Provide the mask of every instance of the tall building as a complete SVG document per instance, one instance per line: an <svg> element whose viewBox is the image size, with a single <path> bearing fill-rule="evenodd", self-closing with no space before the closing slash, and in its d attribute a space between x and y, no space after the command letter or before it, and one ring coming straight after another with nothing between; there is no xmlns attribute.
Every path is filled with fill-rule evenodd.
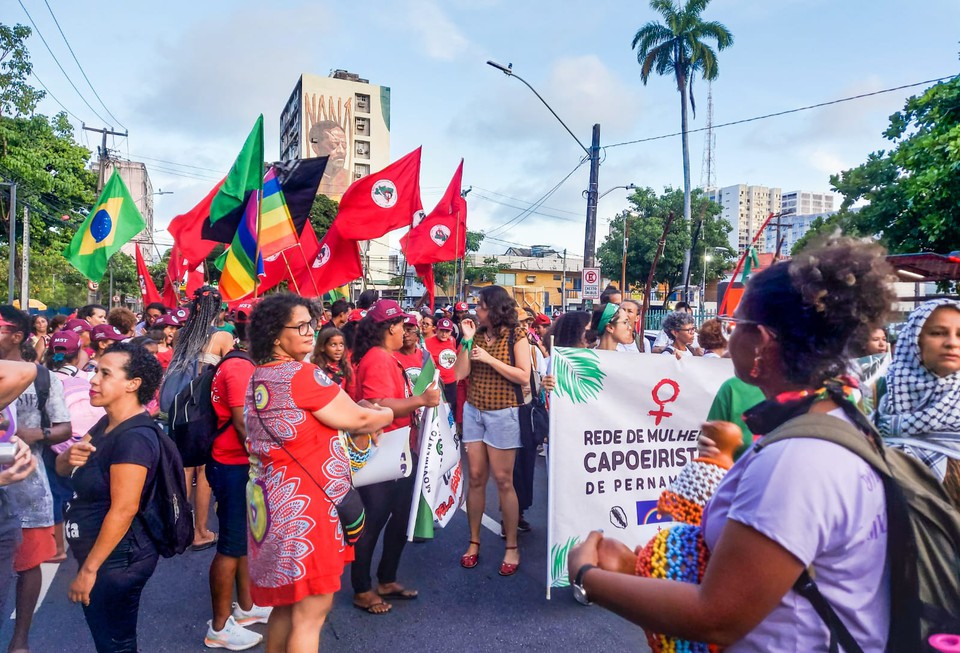
<svg viewBox="0 0 960 653"><path fill-rule="evenodd" d="M139 233L130 241L121 247L121 251L131 257L135 257L135 245L139 244L144 257L148 264L159 260L160 255L153 243L154 207L154 192L151 180L145 164L133 161L109 160L105 163L105 180L109 178L115 168L128 189L130 194L142 216L146 225L143 231Z"/></svg>
<svg viewBox="0 0 960 653"><path fill-rule="evenodd" d="M740 184L726 187L706 189L707 197L722 206L722 216L734 227L729 236L730 248L740 253L744 252L770 214L781 212L781 189ZM760 250L764 252L765 242L762 238L757 244Z"/></svg>
<svg viewBox="0 0 960 653"><path fill-rule="evenodd" d="M781 255L789 256L795 243L808 232L814 220L821 217L825 219L834 213L834 194L806 191L791 191L782 194L782 199L780 236L783 241L781 248ZM771 227L764 234L766 252L775 252L777 247L777 230Z"/></svg>
<svg viewBox="0 0 960 653"><path fill-rule="evenodd" d="M343 70L334 70L328 78L306 73L301 75L280 115L280 160L326 156L330 157L318 192L338 201L352 182L387 166L390 162L390 88L373 84L356 74ZM369 285L379 288L385 287L398 265L391 258L387 237L361 243L361 251Z"/></svg>
<svg viewBox="0 0 960 653"><path fill-rule="evenodd" d="M833 211L835 195L828 193L819 193L807 191L791 191L782 194L782 215L805 215L829 213Z"/></svg>

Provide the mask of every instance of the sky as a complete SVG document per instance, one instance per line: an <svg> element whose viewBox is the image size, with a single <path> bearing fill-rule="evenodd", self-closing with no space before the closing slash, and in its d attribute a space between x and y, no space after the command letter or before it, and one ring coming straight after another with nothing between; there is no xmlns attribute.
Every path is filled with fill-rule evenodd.
<svg viewBox="0 0 960 653"><path fill-rule="evenodd" d="M107 144L121 157L146 163L155 189L169 194L155 196L155 239L161 250L173 243L165 224L197 203L229 168L258 114L264 113L266 158L279 158L278 116L302 72L326 75L343 68L391 89L391 161L422 145L421 196L427 212L437 203L461 158L465 159L463 185L470 188L468 228L490 233L481 251L500 254L507 246L541 244L582 254L589 166L581 163L583 149L522 83L485 64L488 59L508 65L540 93L584 145L589 146L592 124L601 124L600 193L617 186L683 187L680 137L623 145L618 144L679 132L680 98L672 79L652 76L644 86L631 40L642 24L659 18L645 2L544 0L401 0L358 2L228 1L6 0L0 8L0 22L37 25L28 43L37 79L53 94L40 102L40 113L72 112L78 140L95 151L100 137L81 130L79 123L128 131L129 137L111 137ZM907 3L891 0L772 0L712 0L703 17L724 23L734 35L734 45L719 53L719 79L712 85L714 125L958 74L960 3L950 0ZM829 191L829 175L862 163L870 152L889 147L882 135L890 116L924 85L794 114L716 129L715 169L718 186L747 183L793 190ZM615 189L599 201L597 246L604 240L608 220L627 207L626 190ZM690 137L691 182L700 185L704 136L694 132ZM708 84L694 82L698 112L689 129L706 127ZM103 105L96 99L67 46L67 41ZM533 214L528 210L566 178Z"/></svg>

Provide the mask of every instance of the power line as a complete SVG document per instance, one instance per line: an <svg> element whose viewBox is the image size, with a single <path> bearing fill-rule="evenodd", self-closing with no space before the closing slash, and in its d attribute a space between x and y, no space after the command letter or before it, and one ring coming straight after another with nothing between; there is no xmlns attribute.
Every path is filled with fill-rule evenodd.
<svg viewBox="0 0 960 653"><path fill-rule="evenodd" d="M22 0L18 0L18 2L30 21L41 40L59 68L67 80L87 107L105 124L109 122L100 115L89 103L73 82L69 75L68 75L45 39L23 3Z"/></svg>
<svg viewBox="0 0 960 653"><path fill-rule="evenodd" d="M68 49L85 80L97 99L106 111L117 123L121 127L126 131L128 130L114 115L104 103L90 81L74 52L61 27L54 13L47 0L43 0Z"/></svg>
<svg viewBox="0 0 960 653"><path fill-rule="evenodd" d="M585 158L580 161L576 167L572 170L552 188L532 205L533 208L538 208L545 201L582 166L589 159ZM507 227L519 225L524 220L531 215L532 208L523 211L512 219L493 229L490 233L504 233L508 231Z"/></svg>
<svg viewBox="0 0 960 653"><path fill-rule="evenodd" d="M77 116L63 105L49 89L40 79L32 69L31 73L35 79L43 88L47 95L49 95L64 111L78 122L82 123L83 121Z"/></svg>
<svg viewBox="0 0 960 653"><path fill-rule="evenodd" d="M209 168L160 159L134 154L130 154L129 156L138 160L152 161L154 162L171 165L179 167L193 168L198 170L212 172L222 176L228 174L222 170L220 170Z"/></svg>
<svg viewBox="0 0 960 653"><path fill-rule="evenodd" d="M582 219L569 218L552 214L544 213L540 211L535 211L524 207L506 203L487 196L482 193L477 193L475 187L473 195L480 199L510 208L530 211L532 213L546 217L565 221L578 222L582 220Z"/></svg>
<svg viewBox="0 0 960 653"><path fill-rule="evenodd" d="M525 200L507 195L477 186L473 185L473 189L481 191L515 201L526 202ZM582 212L578 212L552 207L541 206L541 208L547 209L558 212L566 213L580 217L582 217Z"/></svg>
<svg viewBox="0 0 960 653"><path fill-rule="evenodd" d="M924 85L931 84L953 79L957 75L953 75L876 91L782 111L733 121L712 126L713 129L747 123L833 105ZM680 136L682 131L658 136L616 143L604 146L604 149L642 143ZM707 127L691 130L687 130L687 134L707 131Z"/></svg>

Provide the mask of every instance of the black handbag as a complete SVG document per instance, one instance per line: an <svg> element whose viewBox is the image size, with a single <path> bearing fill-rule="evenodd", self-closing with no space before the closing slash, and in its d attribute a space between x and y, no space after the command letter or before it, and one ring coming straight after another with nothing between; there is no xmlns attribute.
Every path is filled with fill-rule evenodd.
<svg viewBox="0 0 960 653"><path fill-rule="evenodd" d="M337 501L330 497L324 488L295 456L287 449L282 441L271 432L262 418L259 408L254 401L255 411L263 429L275 444L282 448L316 486L322 491L324 495L335 507L344 533L344 537L348 545L355 545L362 535L365 524L365 509L362 498L351 480L349 490Z"/></svg>
<svg viewBox="0 0 960 653"><path fill-rule="evenodd" d="M532 396L531 401L524 403L522 389L520 384L514 384L518 405L518 413L520 425L521 445L525 448L534 448L543 444L549 434L549 419L546 406L539 392L535 392L534 373L531 366L530 377L530 384ZM516 362L513 347L515 342L512 332L509 338L509 354L511 366L516 366Z"/></svg>

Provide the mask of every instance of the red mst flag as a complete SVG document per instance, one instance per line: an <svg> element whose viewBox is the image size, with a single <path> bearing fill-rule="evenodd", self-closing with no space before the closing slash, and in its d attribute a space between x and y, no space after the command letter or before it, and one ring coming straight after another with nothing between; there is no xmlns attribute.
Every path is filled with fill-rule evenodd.
<svg viewBox="0 0 960 653"><path fill-rule="evenodd" d="M218 243L214 241L203 239L202 234L203 226L208 220L213 199L217 194L223 183L222 179L196 206L189 211L174 218L168 227L168 232L172 235L181 255L186 261L186 265L182 271L196 268Z"/></svg>
<svg viewBox="0 0 960 653"><path fill-rule="evenodd" d="M291 289L306 297L321 296L328 291L352 281L362 276L362 270L358 242L344 238L337 228L338 224L335 220L322 241L318 242L312 226L308 220L300 237L300 247L286 251L286 257L290 267L292 285Z"/></svg>
<svg viewBox="0 0 960 653"><path fill-rule="evenodd" d="M354 182L343 195L334 224L338 227L340 237L355 241L379 238L390 231L411 225L418 215L423 215L419 189L420 158L421 149L417 149L383 169Z"/></svg>
<svg viewBox="0 0 960 653"><path fill-rule="evenodd" d="M417 276L424 280L421 282L425 285L429 298L430 308L432 312L435 308L435 279L432 264L416 264L415 268Z"/></svg>
<svg viewBox="0 0 960 653"><path fill-rule="evenodd" d="M415 265L456 260L464 256L466 248L466 227L467 209L465 200L461 196L461 187L463 164L462 160L439 203L423 220L415 224L401 240L401 247L407 261Z"/></svg>
<svg viewBox="0 0 960 653"><path fill-rule="evenodd" d="M141 291L144 306L153 303L162 301L160 294L157 290L142 255L139 245L135 245L136 253L136 263L139 287Z"/></svg>

